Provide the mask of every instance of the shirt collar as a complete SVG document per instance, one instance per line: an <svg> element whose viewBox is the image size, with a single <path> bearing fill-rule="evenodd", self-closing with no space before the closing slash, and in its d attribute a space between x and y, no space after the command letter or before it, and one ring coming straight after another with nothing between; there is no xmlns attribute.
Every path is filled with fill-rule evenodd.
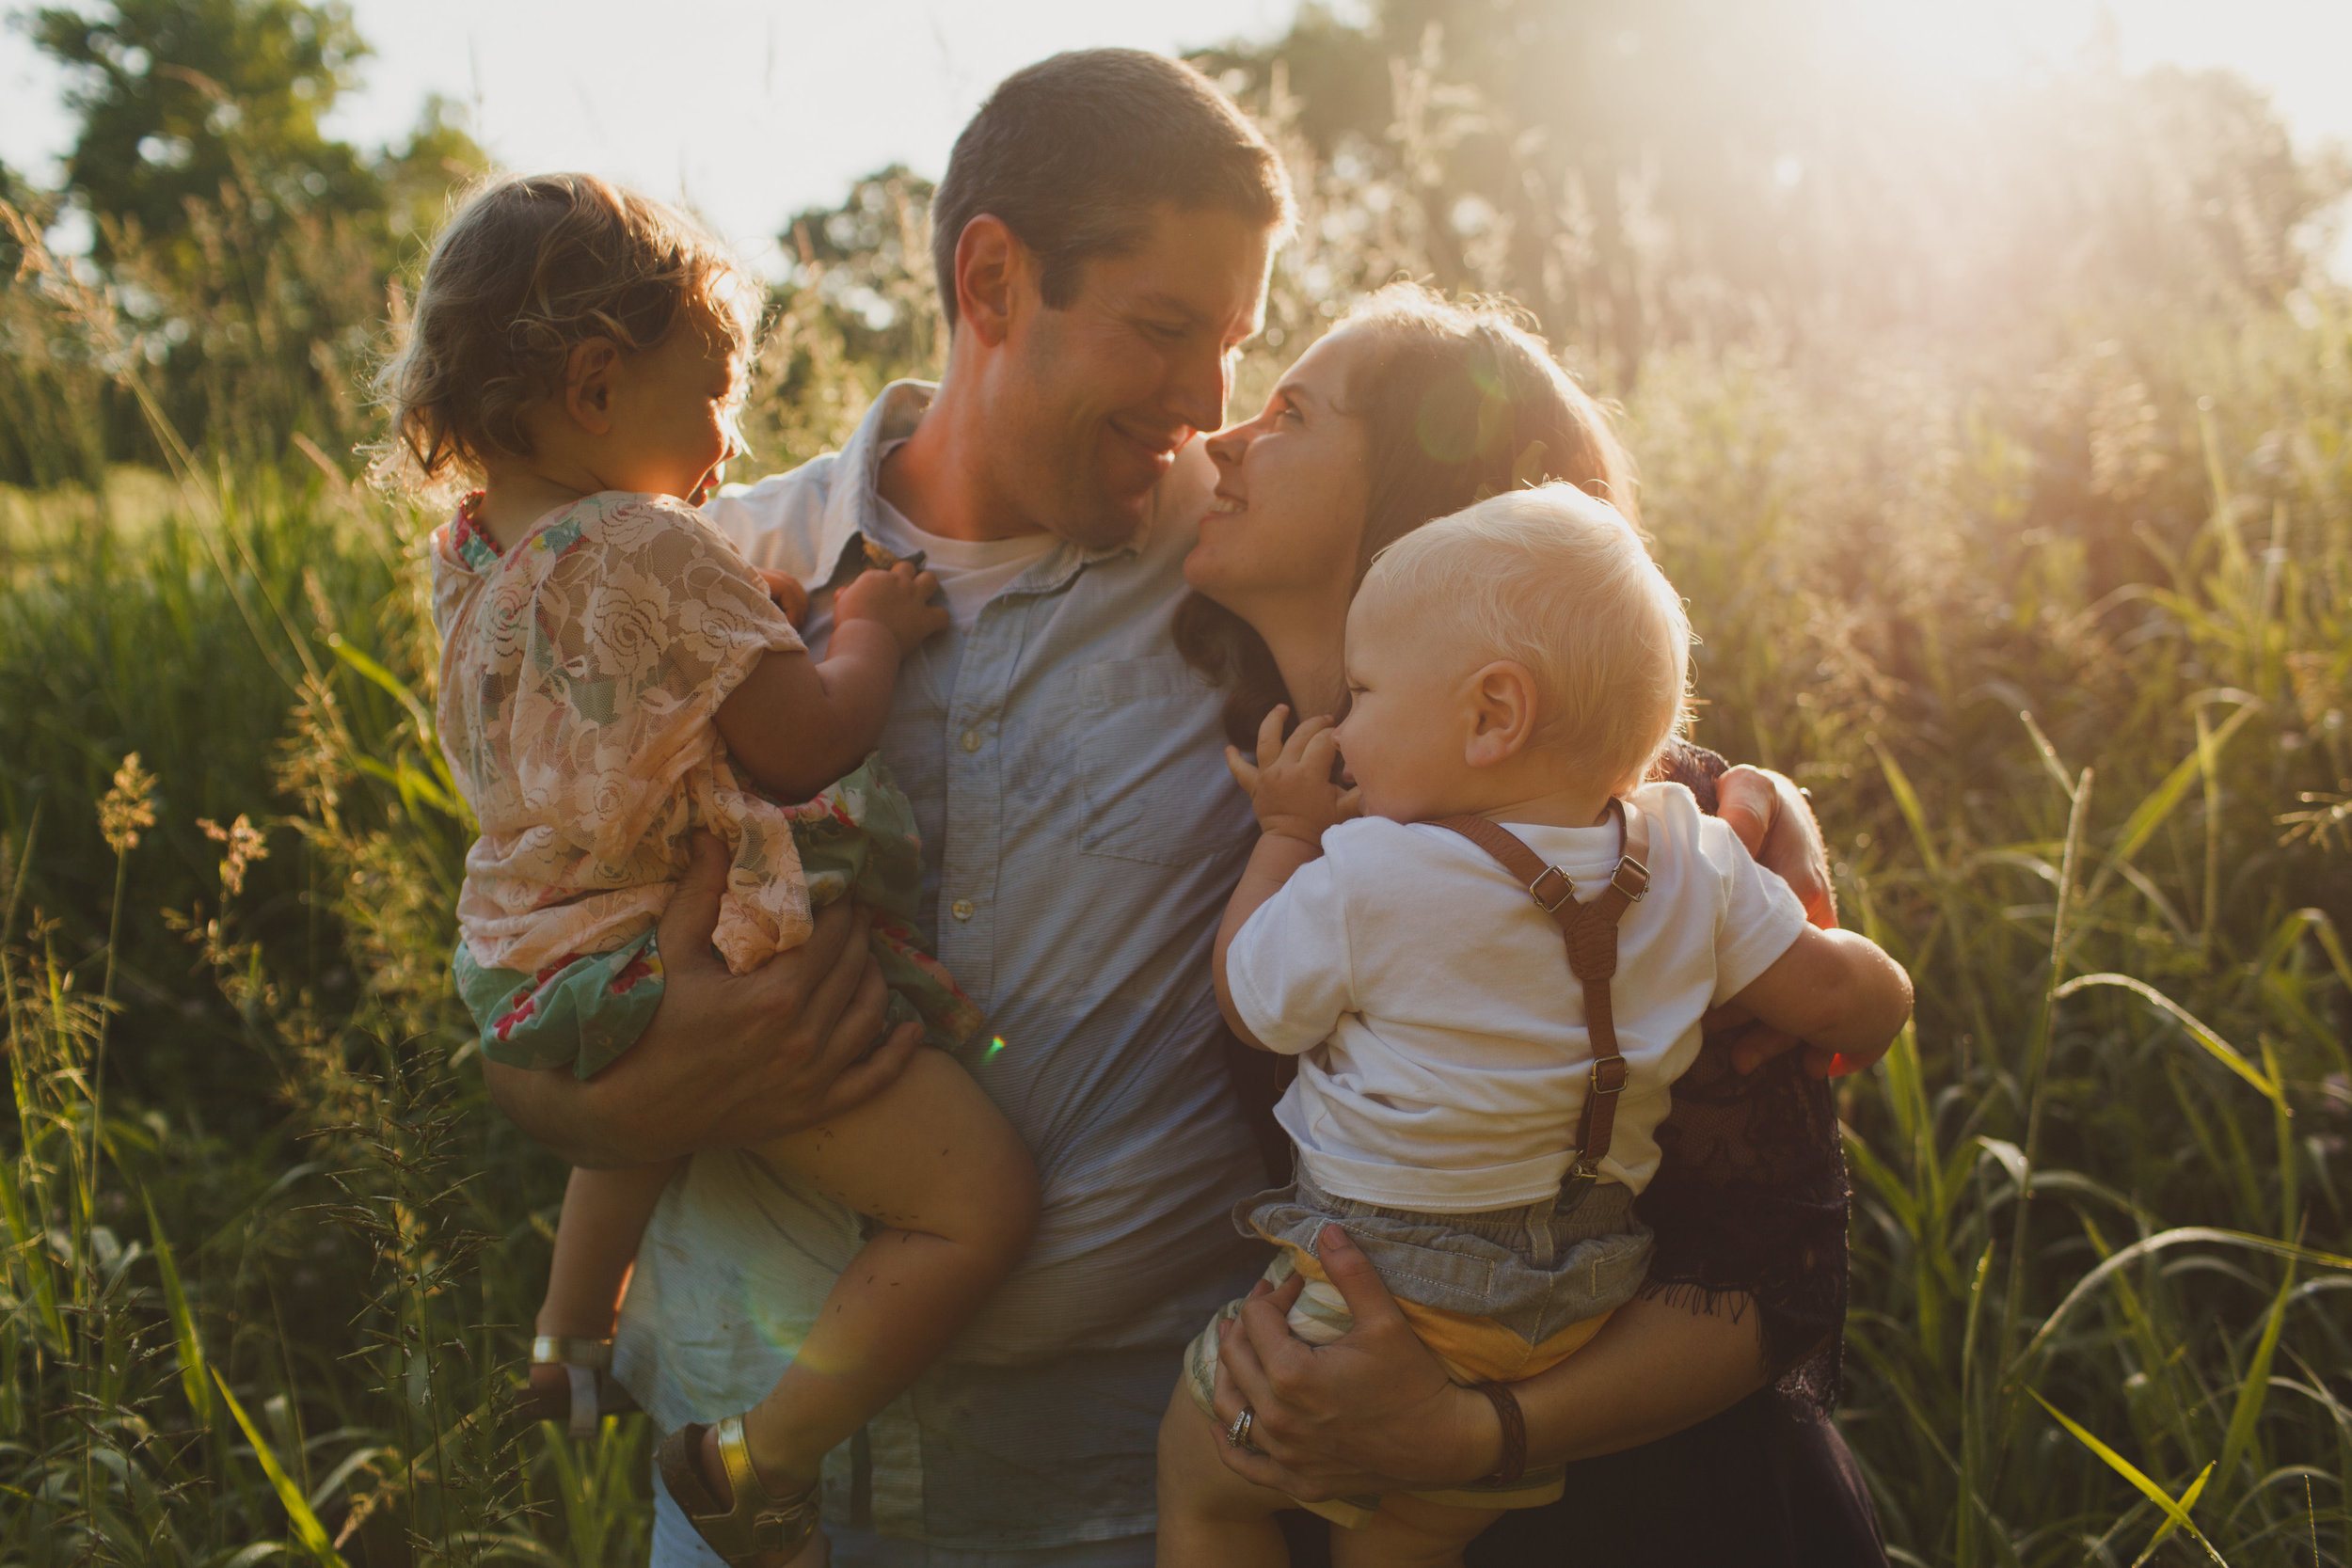
<svg viewBox="0 0 2352 1568"><path fill-rule="evenodd" d="M817 573L810 586L831 582L841 566L842 556L864 537L879 537L879 473L882 458L893 444L910 436L935 397L937 384L904 379L887 385L835 458L836 482L831 485L817 541ZM1062 539L1013 585L1025 591L1045 594L1060 590L1087 566L1138 553L1149 523L1124 545L1087 548Z"/></svg>

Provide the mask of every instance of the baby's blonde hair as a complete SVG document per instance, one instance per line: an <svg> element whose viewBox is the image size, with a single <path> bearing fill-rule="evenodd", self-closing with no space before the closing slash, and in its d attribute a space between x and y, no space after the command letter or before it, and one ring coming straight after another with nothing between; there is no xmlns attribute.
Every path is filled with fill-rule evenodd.
<svg viewBox="0 0 2352 1568"><path fill-rule="evenodd" d="M376 381L398 437L377 464L380 478L438 482L449 470L478 474L486 456L531 454L523 418L532 405L561 390L572 349L588 338L609 338L626 356L657 348L680 325L693 319L748 356L763 305L757 284L711 235L683 213L593 175L490 176L467 192L432 249L406 331Z"/></svg>
<svg viewBox="0 0 2352 1568"><path fill-rule="evenodd" d="M1570 757L1576 778L1623 793L1645 776L1662 747L1687 725L1690 627L1679 595L1649 555L1640 533L1615 508L1570 484L1556 483L1498 495L1406 534L1379 553L1365 578L1363 592L1443 620L1489 657L1524 663L1536 679L1538 708L1534 745Z"/></svg>

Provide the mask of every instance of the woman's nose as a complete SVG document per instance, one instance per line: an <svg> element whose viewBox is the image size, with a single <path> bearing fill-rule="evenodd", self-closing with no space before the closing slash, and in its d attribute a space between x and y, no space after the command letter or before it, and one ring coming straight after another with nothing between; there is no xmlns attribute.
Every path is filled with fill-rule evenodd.
<svg viewBox="0 0 2352 1568"><path fill-rule="evenodd" d="M1231 427L1206 439L1205 446L1210 457L1221 468L1235 467L1241 463L1249 438L1248 425Z"/></svg>

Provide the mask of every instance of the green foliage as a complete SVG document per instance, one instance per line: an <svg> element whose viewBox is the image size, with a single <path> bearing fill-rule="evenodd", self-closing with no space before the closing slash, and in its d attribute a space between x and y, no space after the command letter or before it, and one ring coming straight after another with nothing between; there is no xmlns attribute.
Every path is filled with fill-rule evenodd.
<svg viewBox="0 0 2352 1568"><path fill-rule="evenodd" d="M282 0L109 0L102 11L45 8L31 18L32 38L44 51L77 71L67 103L82 122L67 168L67 187L101 223L101 260L145 241L166 244L179 270L192 273L205 265L204 247L189 235L188 205L216 202L225 187L241 190L262 223L308 212L351 211L378 205L373 178L353 148L324 135L319 121L352 81L355 63L367 53L345 5Z"/></svg>
<svg viewBox="0 0 2352 1568"><path fill-rule="evenodd" d="M0 483L102 486L109 460L169 461L154 438L156 413L194 450L240 467L326 461L350 470L354 447L376 434L360 388L388 320L388 290L439 220L448 191L487 162L442 99L429 100L405 141L371 153L326 136L320 123L365 52L344 7L286 0L124 0L98 12L45 8L31 21L36 41L76 71L68 102L82 122L62 191L43 193L0 180ZM24 243L70 211L93 220L93 255L24 266Z"/></svg>
<svg viewBox="0 0 2352 1568"><path fill-rule="evenodd" d="M2298 158L2263 94L2226 72L2123 74L2111 61L2026 86L1933 91L1872 55L1851 0L1382 0L1359 27L1311 3L1283 40L1206 51L1195 58L1292 139L1295 164L1314 169L1313 295L1379 282L1400 265L1448 288L1505 292L1531 308L1554 341L1590 345L1621 386L1632 386L1650 354L1678 344L1756 343L1779 352L1860 335L1925 332L1950 343L2122 294L2149 306L2242 293L2272 301L2301 279L2298 229L2347 187L2341 160Z"/></svg>

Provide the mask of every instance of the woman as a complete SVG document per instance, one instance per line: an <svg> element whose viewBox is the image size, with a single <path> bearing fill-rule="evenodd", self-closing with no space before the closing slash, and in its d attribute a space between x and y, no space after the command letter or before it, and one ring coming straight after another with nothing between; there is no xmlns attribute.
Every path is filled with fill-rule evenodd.
<svg viewBox="0 0 2352 1568"><path fill-rule="evenodd" d="M1867 1491L1832 1420L1846 1287L1846 1180L1827 1088L1789 1053L1744 1074L1761 1050L1711 1045L1675 1090L1676 1111L1660 1136L1666 1163L1639 1205L1659 1243L1648 1285L1581 1354L1517 1387L1530 1465L1575 1461L1562 1503L1510 1515L1470 1548L1470 1564L1883 1564L1885 1560ZM1635 515L1630 466L1598 409L1502 309L1451 306L1420 287L1400 284L1364 300L1293 366L1259 417L1209 441L1220 482L1185 574L1198 594L1179 610L1176 637L1188 660L1228 689L1227 730L1245 748L1277 702L1303 714L1334 712L1343 702L1342 635L1349 601L1374 554L1405 532L1512 484L1565 479ZM1255 1481L1316 1497L1468 1481L1496 1468L1504 1445L1500 1414L1483 1394L1455 1386L1409 1331L1369 1266L1335 1229L1325 1232L1324 1263L1347 1293L1359 1328L1341 1343L1315 1353L1287 1336L1282 1295L1260 1296L1225 1338L1216 1405L1229 1424L1248 1406L1253 1450L1229 1449L1228 1465ZM1691 747L1667 765L1711 809L1722 761Z"/></svg>

